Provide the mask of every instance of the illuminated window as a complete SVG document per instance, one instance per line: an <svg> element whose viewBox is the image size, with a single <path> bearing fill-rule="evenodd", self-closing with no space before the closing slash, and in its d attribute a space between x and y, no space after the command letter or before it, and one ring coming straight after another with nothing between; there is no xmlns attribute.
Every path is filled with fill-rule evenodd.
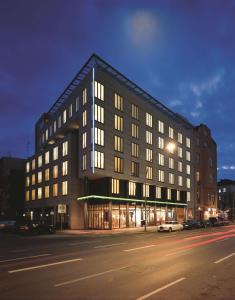
<svg viewBox="0 0 235 300"><path fill-rule="evenodd" d="M131 143L132 148L131 151L131 155L134 157L139 157L139 145L135 143Z"/></svg>
<svg viewBox="0 0 235 300"><path fill-rule="evenodd" d="M42 188L40 188L42 187L38 188L38 199L42 199Z"/></svg>
<svg viewBox="0 0 235 300"><path fill-rule="evenodd" d="M152 114L146 112L146 125L150 127L152 127Z"/></svg>
<svg viewBox="0 0 235 300"><path fill-rule="evenodd" d="M164 171L162 170L158 170L158 181L160 182L164 182Z"/></svg>
<svg viewBox="0 0 235 300"><path fill-rule="evenodd" d="M33 189L31 193L31 199L34 200L35 200L35 189Z"/></svg>
<svg viewBox="0 0 235 300"><path fill-rule="evenodd" d="M178 157L182 158L182 148L180 147L178 147Z"/></svg>
<svg viewBox="0 0 235 300"><path fill-rule="evenodd" d="M46 199L49 198L49 186L45 186L45 197Z"/></svg>
<svg viewBox="0 0 235 300"><path fill-rule="evenodd" d="M187 199L187 203L188 202L191 200L191 196L190 192L187 192L187 197L186 195Z"/></svg>
<svg viewBox="0 0 235 300"><path fill-rule="evenodd" d="M58 119L58 128L62 127L61 126L61 114Z"/></svg>
<svg viewBox="0 0 235 300"><path fill-rule="evenodd" d="M32 183L30 184L35 185L35 174L32 174L32 179L31 177Z"/></svg>
<svg viewBox="0 0 235 300"><path fill-rule="evenodd" d="M63 157L67 155L68 155L68 141L64 141L66 142L63 142L62 147L62 153Z"/></svg>
<svg viewBox="0 0 235 300"><path fill-rule="evenodd" d="M178 133L178 142L182 144L182 134L180 133Z"/></svg>
<svg viewBox="0 0 235 300"><path fill-rule="evenodd" d="M41 154L38 158L38 167L41 167L42 165L42 156Z"/></svg>
<svg viewBox="0 0 235 300"><path fill-rule="evenodd" d="M178 171L181 172L182 172L182 162L179 161L178 164Z"/></svg>
<svg viewBox="0 0 235 300"><path fill-rule="evenodd" d="M82 135L82 147L84 150L87 146L87 134L85 131Z"/></svg>
<svg viewBox="0 0 235 300"><path fill-rule="evenodd" d="M85 111L87 110L83 111L82 116L82 122L84 128L87 124L87 111Z"/></svg>
<svg viewBox="0 0 235 300"><path fill-rule="evenodd" d="M104 108L96 104L95 105L95 112L94 110L95 116L95 121L102 123L104 123Z"/></svg>
<svg viewBox="0 0 235 300"><path fill-rule="evenodd" d="M139 163L135 162L132 161L131 164L131 176L133 176L138 177L139 175Z"/></svg>
<svg viewBox="0 0 235 300"><path fill-rule="evenodd" d="M160 153L158 153L158 164L162 166L164 166L164 155Z"/></svg>
<svg viewBox="0 0 235 300"><path fill-rule="evenodd" d="M169 167L170 169L174 169L174 159L170 157L169 158Z"/></svg>
<svg viewBox="0 0 235 300"><path fill-rule="evenodd" d="M53 124L53 130L55 134L57 127L56 119Z"/></svg>
<svg viewBox="0 0 235 300"><path fill-rule="evenodd" d="M49 179L50 175L50 172L48 171L50 171L48 167L46 170L45 168L45 181L49 181L50 177Z"/></svg>
<svg viewBox="0 0 235 300"><path fill-rule="evenodd" d="M186 147L189 148L191 147L191 143L190 138L186 137Z"/></svg>
<svg viewBox="0 0 235 300"><path fill-rule="evenodd" d="M57 160L58 158L58 146L57 146L53 148L53 160Z"/></svg>
<svg viewBox="0 0 235 300"><path fill-rule="evenodd" d="M28 175L26 178L26 186L29 187L30 183L30 177Z"/></svg>
<svg viewBox="0 0 235 300"><path fill-rule="evenodd" d="M134 104L131 105L132 109L132 118L133 118L137 120L139 119L139 111L138 106L137 106Z"/></svg>
<svg viewBox="0 0 235 300"><path fill-rule="evenodd" d="M95 82L95 97L103 101L104 101L104 86L100 83L96 81Z"/></svg>
<svg viewBox="0 0 235 300"><path fill-rule="evenodd" d="M170 184L174 184L174 174L173 173L169 173L169 182Z"/></svg>
<svg viewBox="0 0 235 300"><path fill-rule="evenodd" d="M75 111L77 112L79 109L79 97L77 96L75 100Z"/></svg>
<svg viewBox="0 0 235 300"><path fill-rule="evenodd" d="M95 144L102 146L104 146L104 130L103 130L99 128L95 127L94 134L95 132L95 135L94 140Z"/></svg>
<svg viewBox="0 0 235 300"><path fill-rule="evenodd" d="M52 125L50 125L49 136L52 136Z"/></svg>
<svg viewBox="0 0 235 300"><path fill-rule="evenodd" d="M117 115L115 115L115 129L122 132L123 130L123 117L121 117Z"/></svg>
<svg viewBox="0 0 235 300"><path fill-rule="evenodd" d="M83 97L83 104L84 106L87 102L87 89L85 88L82 93Z"/></svg>
<svg viewBox="0 0 235 300"><path fill-rule="evenodd" d="M152 144L152 132L146 131L146 143L153 145Z"/></svg>
<svg viewBox="0 0 235 300"><path fill-rule="evenodd" d="M69 118L71 118L73 114L73 107L72 102L69 106Z"/></svg>
<svg viewBox="0 0 235 300"><path fill-rule="evenodd" d="M114 150L119 152L123 152L123 138L120 137L115 135L114 139L115 145Z"/></svg>
<svg viewBox="0 0 235 300"><path fill-rule="evenodd" d="M94 151L94 166L95 168L104 169L104 153L99 151ZM93 150L91 153L91 160L93 166Z"/></svg>
<svg viewBox="0 0 235 300"><path fill-rule="evenodd" d="M116 157L115 155L114 160L114 171L119 173L123 173L123 159L119 157Z"/></svg>
<svg viewBox="0 0 235 300"><path fill-rule="evenodd" d="M35 170L35 159L33 159L32 162L32 170Z"/></svg>
<svg viewBox="0 0 235 300"><path fill-rule="evenodd" d="M63 181L62 184L62 195L67 195L68 193L68 182L67 181Z"/></svg>
<svg viewBox="0 0 235 300"><path fill-rule="evenodd" d="M53 185L53 197L59 196L58 195L58 184L56 183L54 184Z"/></svg>
<svg viewBox="0 0 235 300"><path fill-rule="evenodd" d="M45 154L45 164L49 164L50 159L50 155L48 154L50 154L48 150Z"/></svg>
<svg viewBox="0 0 235 300"><path fill-rule="evenodd" d="M177 201L180 201L180 192L181 191L177 190Z"/></svg>
<svg viewBox="0 0 235 300"><path fill-rule="evenodd" d="M65 124L67 120L67 113L66 108L63 112L63 124Z"/></svg>
<svg viewBox="0 0 235 300"><path fill-rule="evenodd" d="M171 200L171 189L167 189L167 199L170 200Z"/></svg>
<svg viewBox="0 0 235 300"><path fill-rule="evenodd" d="M115 101L114 106L115 104L115 108L121 111L123 111L123 98L119 95L115 93L115 98L114 96Z"/></svg>
<svg viewBox="0 0 235 300"><path fill-rule="evenodd" d="M46 129L45 136L46 142L48 139L48 129Z"/></svg>
<svg viewBox="0 0 235 300"><path fill-rule="evenodd" d="M161 187L156 186L156 197L157 199L161 199Z"/></svg>
<svg viewBox="0 0 235 300"><path fill-rule="evenodd" d="M87 167L86 158L86 154L83 154L82 159L82 170L85 171Z"/></svg>
<svg viewBox="0 0 235 300"><path fill-rule="evenodd" d="M158 137L158 148L160 149L164 149L164 138L160 137Z"/></svg>
<svg viewBox="0 0 235 300"><path fill-rule="evenodd" d="M152 180L153 178L153 168L150 166L146 166L146 179Z"/></svg>
<svg viewBox="0 0 235 300"><path fill-rule="evenodd" d="M191 171L190 165L186 165L186 174L190 175Z"/></svg>
<svg viewBox="0 0 235 300"><path fill-rule="evenodd" d="M196 175L196 182L199 182L200 180L200 174L197 170Z"/></svg>
<svg viewBox="0 0 235 300"><path fill-rule="evenodd" d="M169 127L169 138L173 139L174 137L174 131L172 127Z"/></svg>
<svg viewBox="0 0 235 300"><path fill-rule="evenodd" d="M139 136L139 126L136 124L132 123L132 137L137 138L138 140Z"/></svg>
<svg viewBox="0 0 235 300"><path fill-rule="evenodd" d="M38 172L38 183L41 183L42 181L42 172L40 172L42 171Z"/></svg>
<svg viewBox="0 0 235 300"><path fill-rule="evenodd" d="M56 165L54 166L53 167L53 176L54 180L56 178L58 178L58 166Z"/></svg>
<svg viewBox="0 0 235 300"><path fill-rule="evenodd" d="M143 197L149 197L149 185L147 184L143 184Z"/></svg>
<svg viewBox="0 0 235 300"><path fill-rule="evenodd" d="M62 164L62 176L64 176L68 175L68 161L64 161Z"/></svg>
<svg viewBox="0 0 235 300"><path fill-rule="evenodd" d="M152 149L146 148L146 161L152 162Z"/></svg>
<svg viewBox="0 0 235 300"><path fill-rule="evenodd" d="M135 196L136 194L136 183L131 181L129 181L129 194L128 192L129 196Z"/></svg>
<svg viewBox="0 0 235 300"><path fill-rule="evenodd" d="M189 161L191 160L191 156L189 151L186 151L186 160Z"/></svg>
<svg viewBox="0 0 235 300"><path fill-rule="evenodd" d="M190 178L187 178L186 181L186 187L189 188L191 187L191 182Z"/></svg>
<svg viewBox="0 0 235 300"><path fill-rule="evenodd" d="M112 179L112 194L119 194L120 190L120 183L119 179Z"/></svg>
<svg viewBox="0 0 235 300"><path fill-rule="evenodd" d="M27 201L31 200L28 198L30 198L29 191L26 191L26 201Z"/></svg>
<svg viewBox="0 0 235 300"><path fill-rule="evenodd" d="M163 122L159 120L158 123L158 130L160 133L164 133L164 123Z"/></svg>
<svg viewBox="0 0 235 300"><path fill-rule="evenodd" d="M182 176L178 176L178 184L179 186L183 186L183 180Z"/></svg>

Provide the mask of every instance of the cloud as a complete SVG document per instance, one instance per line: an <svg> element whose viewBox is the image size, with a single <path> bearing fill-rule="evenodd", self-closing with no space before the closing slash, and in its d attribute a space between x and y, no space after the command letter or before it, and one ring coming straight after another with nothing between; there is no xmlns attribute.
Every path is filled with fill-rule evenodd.
<svg viewBox="0 0 235 300"><path fill-rule="evenodd" d="M179 100L172 100L169 104L169 106L174 107L183 105L183 102Z"/></svg>
<svg viewBox="0 0 235 300"><path fill-rule="evenodd" d="M235 166L231 165L230 166L226 165L224 165L222 166L217 168L217 170L235 170Z"/></svg>

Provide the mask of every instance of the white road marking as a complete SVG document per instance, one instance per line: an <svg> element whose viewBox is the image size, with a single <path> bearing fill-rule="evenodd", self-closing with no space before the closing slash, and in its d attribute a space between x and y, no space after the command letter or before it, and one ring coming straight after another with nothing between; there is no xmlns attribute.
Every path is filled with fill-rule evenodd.
<svg viewBox="0 0 235 300"><path fill-rule="evenodd" d="M192 249L186 249L184 250L178 251L167 254L164 256L168 256L180 254L186 252L186 255L188 251Z"/></svg>
<svg viewBox="0 0 235 300"><path fill-rule="evenodd" d="M21 260L34 258L47 256L52 255L47 253L45 254L36 255L32 256L28 256L16 258L13 259L1 260L0 263L15 261Z"/></svg>
<svg viewBox="0 0 235 300"><path fill-rule="evenodd" d="M187 278L183 277L170 283L149 293L136 299L137 300L143 300L157 293L161 292L161 291L166 289L186 279Z"/></svg>
<svg viewBox="0 0 235 300"><path fill-rule="evenodd" d="M135 248L128 249L122 250L126 252L127 252L139 250L152 247L155 247L157 245L148 245L144 246Z"/></svg>
<svg viewBox="0 0 235 300"><path fill-rule="evenodd" d="M99 248L103 248L115 246L127 244L128 243L122 242L124 243L109 244L97 246L93 247L97 249Z"/></svg>
<svg viewBox="0 0 235 300"><path fill-rule="evenodd" d="M227 238L220 240L216 241L216 243L222 242L228 240L228 238Z"/></svg>
<svg viewBox="0 0 235 300"><path fill-rule="evenodd" d="M221 259L214 262L216 264L217 264L235 255L235 252Z"/></svg>
<svg viewBox="0 0 235 300"><path fill-rule="evenodd" d="M61 261L53 263L46 264L35 266L19 269L11 270L7 272L10 274L20 272L32 270L37 269L44 268L52 266L59 265L63 264L70 263L82 260L81 258L76 258L78 259L73 259L69 260Z"/></svg>
<svg viewBox="0 0 235 300"><path fill-rule="evenodd" d="M125 269L129 266L124 266L126 267L123 267L115 269L111 269L103 272L97 273L82 277L72 280L56 284L53 286L56 287L65 286L66 285L75 283L81 281L88 279L94 278L100 276L113 272L123 270L121 269Z"/></svg>

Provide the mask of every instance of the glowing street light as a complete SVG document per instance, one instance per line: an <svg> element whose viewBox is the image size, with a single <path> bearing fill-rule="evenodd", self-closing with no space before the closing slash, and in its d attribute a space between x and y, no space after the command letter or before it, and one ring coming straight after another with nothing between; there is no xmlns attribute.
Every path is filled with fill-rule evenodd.
<svg viewBox="0 0 235 300"><path fill-rule="evenodd" d="M169 142L166 147L166 150L172 153L175 149L176 146L175 145L173 142Z"/></svg>

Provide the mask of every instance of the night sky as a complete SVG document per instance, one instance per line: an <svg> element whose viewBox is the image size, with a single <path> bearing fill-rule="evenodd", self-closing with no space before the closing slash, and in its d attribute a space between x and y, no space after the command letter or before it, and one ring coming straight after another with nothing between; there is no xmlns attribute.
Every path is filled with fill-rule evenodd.
<svg viewBox="0 0 235 300"><path fill-rule="evenodd" d="M92 53L97 54L171 109L185 116L195 125L205 123L211 128L213 136L218 146L218 178L228 178L235 179L235 122L235 1L226 0L196 1L191 0L133 1L111 1L35 0L0 0L0 156L10 156L24 157L32 155L34 151L34 124L43 111L47 111Z"/></svg>

